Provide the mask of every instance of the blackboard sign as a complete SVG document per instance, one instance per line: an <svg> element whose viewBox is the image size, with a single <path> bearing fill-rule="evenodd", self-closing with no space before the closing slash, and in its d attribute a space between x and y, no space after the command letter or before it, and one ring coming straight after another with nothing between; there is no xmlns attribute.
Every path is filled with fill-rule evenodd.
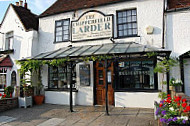
<svg viewBox="0 0 190 126"><path fill-rule="evenodd" d="M90 64L86 64L82 65L79 65L79 69L80 81L80 85L83 86L90 86Z"/></svg>

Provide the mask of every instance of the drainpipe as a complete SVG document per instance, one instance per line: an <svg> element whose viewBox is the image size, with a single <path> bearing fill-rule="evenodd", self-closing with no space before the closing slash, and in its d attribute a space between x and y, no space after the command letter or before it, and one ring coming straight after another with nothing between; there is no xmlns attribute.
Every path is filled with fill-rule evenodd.
<svg viewBox="0 0 190 126"><path fill-rule="evenodd" d="M107 78L108 80L107 75L107 68L108 70L107 58L105 61L105 87L106 91L105 98L106 104L105 108L106 112L106 115L109 115L108 106L108 85Z"/></svg>
<svg viewBox="0 0 190 126"><path fill-rule="evenodd" d="M69 70L70 74L69 78L70 88L70 112L73 112L73 103L72 90L72 62L69 63L69 68L70 72Z"/></svg>
<svg viewBox="0 0 190 126"><path fill-rule="evenodd" d="M167 4L167 0L162 1L164 2L163 7L163 25L162 38L162 47L164 50L165 46L165 42L164 44L165 40L165 20L166 22L165 18L166 20L165 12L166 8L165 10L166 6L165 5Z"/></svg>

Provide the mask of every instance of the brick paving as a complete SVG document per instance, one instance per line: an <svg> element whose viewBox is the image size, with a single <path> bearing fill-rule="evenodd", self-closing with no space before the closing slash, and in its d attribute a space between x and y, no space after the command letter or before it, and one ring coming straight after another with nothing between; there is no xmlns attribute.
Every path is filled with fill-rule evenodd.
<svg viewBox="0 0 190 126"><path fill-rule="evenodd" d="M69 112L69 106L55 105L48 104L44 104L39 106L34 106L31 108L21 108L10 110L3 112L0 113L0 121L2 116L3 117L13 118L15 120L7 121L1 121L0 124L2 126L157 126L157 121L154 120L153 111L152 109L134 108L120 108L111 106L109 107L110 115L108 116L105 115L105 108L101 106L74 106L74 111L73 113Z"/></svg>

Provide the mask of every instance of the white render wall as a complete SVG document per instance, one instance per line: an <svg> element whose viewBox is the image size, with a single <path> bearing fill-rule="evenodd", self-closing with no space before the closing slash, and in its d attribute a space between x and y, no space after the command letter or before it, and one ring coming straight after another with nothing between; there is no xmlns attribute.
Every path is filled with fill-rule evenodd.
<svg viewBox="0 0 190 126"><path fill-rule="evenodd" d="M12 71L15 71L17 74L17 86L19 86L19 75L17 71L19 68L18 64L17 66L15 60L19 60L23 58L30 57L33 55L37 55L37 51L34 46L37 42L38 38L37 31L30 31L26 32L23 25L12 7L11 5L8 9L7 14L4 19L0 28L0 32L5 33L4 35L0 34L0 46L1 50L4 50L5 48L5 36L7 32L9 32L13 31L14 38L13 43L13 45L14 53L9 54L9 55L12 60L14 65L13 66L11 70L7 72L7 86L11 85L11 75Z"/></svg>
<svg viewBox="0 0 190 126"><path fill-rule="evenodd" d="M100 44L111 43L110 39L98 40L94 40L82 42L78 42L72 43L70 42L54 43L55 21L59 20L64 19L70 18L70 20L77 20L81 15L87 11L92 10L97 10L102 12L107 15L112 13L114 16L114 37L117 37L116 16L116 11L119 10L130 9L137 8L137 17L138 37L131 37L123 39L113 39L117 42L136 42L141 44L145 44L152 45L156 47L162 47L162 42L163 8L163 0L136 0L134 1L129 1L108 5L97 7L79 10L76 11L76 17L73 19L74 12L70 12L44 17L39 19L39 36L38 53L42 53L52 51L63 47L67 47L69 45L77 46L94 45ZM142 98L148 97L147 103L138 103L139 107L152 108L152 104L153 104L155 99L158 97L158 93L150 93L138 92L136 97L132 97L130 92L126 97L127 92L123 93L115 92L115 102L116 106L130 107L134 107L132 103L130 104L126 103L126 101L131 101L131 97L135 102ZM78 87L79 91L76 95L77 100L75 104L84 105L93 105L94 98L93 93L93 84L89 87ZM43 82L42 83L47 86L48 80L47 76L48 76L47 70L44 70L42 78ZM147 35L145 30L148 25L154 27L154 33ZM121 100L118 96L121 96L125 100ZM53 103L54 98L53 97L52 102ZM49 101L51 101L49 97ZM79 83L76 84L79 85ZM61 92L56 92L59 93Z"/></svg>
<svg viewBox="0 0 190 126"><path fill-rule="evenodd" d="M66 42L54 44L54 39L55 21L58 20L70 18L70 20L76 20L85 12L91 10L97 10L102 12L105 14L114 14L114 28L115 38L117 33L116 26L116 11L119 10L137 8L137 13L138 35L141 37L132 37L124 39L119 39L114 41L119 42L131 42L131 41L143 44L148 44L153 45L159 47L161 47L162 43L162 32L163 4L163 0L136 0L134 1L129 1L108 5L97 7L86 9L76 11L76 15L77 15L75 19L72 19L72 14L73 16L74 12L69 12L50 16L41 18L39 20L39 38L38 53L51 51L62 47L66 47L71 44L74 46L89 45L93 45L106 43L110 43L111 41L107 39L108 40L99 40L80 42L70 43L72 42ZM146 35L145 28L148 26L153 26L154 28L154 33L150 35Z"/></svg>
<svg viewBox="0 0 190 126"><path fill-rule="evenodd" d="M142 92L115 92L115 106L118 107L132 107L136 108L134 107L143 108L154 108L154 101L159 101L160 99L158 97L158 93Z"/></svg>
<svg viewBox="0 0 190 126"><path fill-rule="evenodd" d="M169 13L167 13L166 31L166 37L167 49L173 50L172 51L172 56L177 57L182 54L190 50L190 44L189 39L190 41L190 34L189 36L190 31L190 27L189 23L190 19L190 10L186 10L188 11L181 11Z"/></svg>

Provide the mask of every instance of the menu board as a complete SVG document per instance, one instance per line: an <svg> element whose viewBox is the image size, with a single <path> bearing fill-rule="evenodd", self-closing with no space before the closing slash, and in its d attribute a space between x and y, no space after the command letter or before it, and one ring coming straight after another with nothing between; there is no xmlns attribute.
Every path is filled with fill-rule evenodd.
<svg viewBox="0 0 190 126"><path fill-rule="evenodd" d="M90 64L86 64L82 65L79 65L79 69L80 81L80 85L83 86L90 86Z"/></svg>

